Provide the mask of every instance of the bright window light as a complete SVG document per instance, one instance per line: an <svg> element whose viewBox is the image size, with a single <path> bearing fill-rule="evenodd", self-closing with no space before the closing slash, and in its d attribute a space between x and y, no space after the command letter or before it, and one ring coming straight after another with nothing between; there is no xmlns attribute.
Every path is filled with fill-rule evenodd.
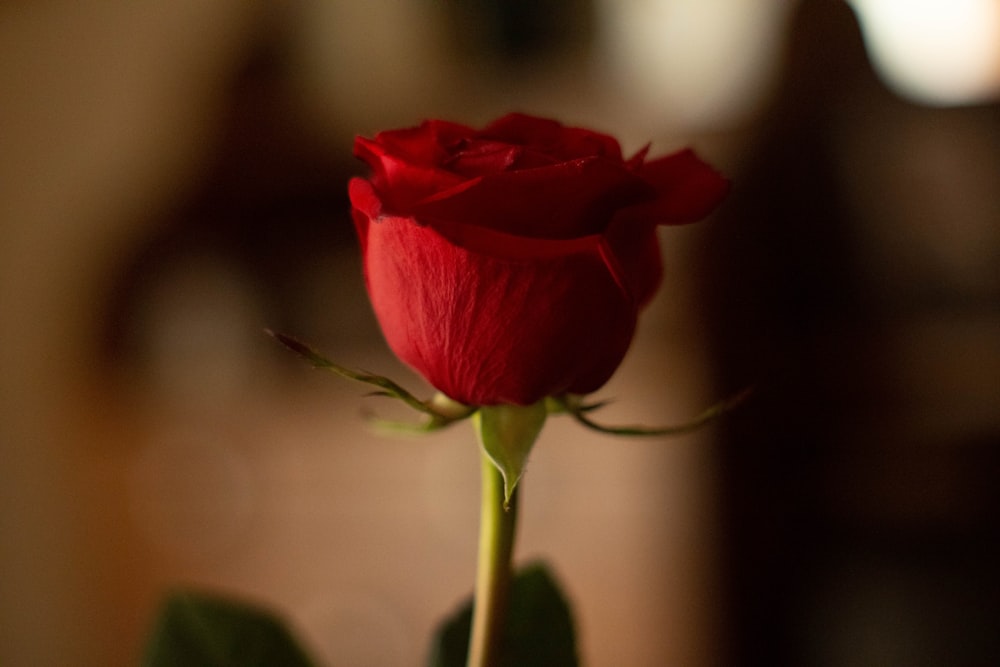
<svg viewBox="0 0 1000 667"><path fill-rule="evenodd" d="M736 125L754 113L772 89L783 42L787 18L798 0L600 0L597 5L605 62L625 93L631 96L629 103L634 110L661 117L668 114L676 121L687 126L717 128Z"/></svg>
<svg viewBox="0 0 1000 667"><path fill-rule="evenodd" d="M849 0L859 17L869 55L875 68L888 86L901 95L918 102L938 106L949 106L982 102L1000 94L1000 0Z"/></svg>

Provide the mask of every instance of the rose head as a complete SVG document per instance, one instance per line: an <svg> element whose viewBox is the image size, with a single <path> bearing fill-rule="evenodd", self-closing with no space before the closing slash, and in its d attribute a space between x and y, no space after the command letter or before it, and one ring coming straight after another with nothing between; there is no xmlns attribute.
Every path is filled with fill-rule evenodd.
<svg viewBox="0 0 1000 667"><path fill-rule="evenodd" d="M532 404L547 396L590 393L603 385L617 368L631 343L639 311L656 292L662 273L656 225L693 222L707 215L724 196L729 183L688 150L647 162L645 149L624 160L618 142L609 136L525 115L511 114L479 130L435 119L417 127L378 133L374 139L356 138L354 153L372 167L370 179L352 178L349 192L364 259L366 283L377 319L392 350L444 394L466 405Z"/></svg>

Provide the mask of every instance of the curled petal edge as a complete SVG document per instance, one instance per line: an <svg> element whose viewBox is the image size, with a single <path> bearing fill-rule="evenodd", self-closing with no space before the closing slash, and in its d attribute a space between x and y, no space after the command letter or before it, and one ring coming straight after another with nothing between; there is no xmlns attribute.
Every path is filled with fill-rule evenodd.
<svg viewBox="0 0 1000 667"><path fill-rule="evenodd" d="M383 212L381 201L371 184L363 178L353 178L349 184L350 198L355 209L366 216L373 224L384 224L394 220L402 223L427 227L453 245L480 255L504 259L534 261L559 258L577 254L593 256L605 266L620 289L634 301L632 291L606 234L592 234L569 239L542 239L512 235L489 228L465 224L459 224L437 219L421 219L387 214Z"/></svg>

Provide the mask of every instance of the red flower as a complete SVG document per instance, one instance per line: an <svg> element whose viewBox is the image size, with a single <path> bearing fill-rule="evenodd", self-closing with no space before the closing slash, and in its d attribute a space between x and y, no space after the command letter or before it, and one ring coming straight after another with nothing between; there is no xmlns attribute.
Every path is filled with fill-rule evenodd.
<svg viewBox="0 0 1000 667"><path fill-rule="evenodd" d="M440 120L426 121L420 127L382 132L373 139L356 138L354 153L372 167L371 179L352 178L349 188L355 224L361 240L368 291L383 332L392 350L448 397L468 405L531 404L549 395L590 393L603 385L617 368L631 343L639 311L657 290L662 270L655 226L692 222L707 215L725 195L729 183L688 150L646 162L646 148L625 161L617 141L609 136L525 115L510 114L479 130Z"/></svg>

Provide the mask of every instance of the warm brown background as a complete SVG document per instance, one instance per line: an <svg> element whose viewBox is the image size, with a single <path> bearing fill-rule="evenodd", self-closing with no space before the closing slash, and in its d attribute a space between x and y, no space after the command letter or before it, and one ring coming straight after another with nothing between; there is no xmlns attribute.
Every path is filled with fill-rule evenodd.
<svg viewBox="0 0 1000 667"><path fill-rule="evenodd" d="M998 642L1000 474L1000 117L994 103L935 109L891 94L871 71L851 8L835 0L701 3L718 11L684 11L685 3L404 1L259 3L176 1L81 3L54 0L0 5L0 666L135 665L159 598L170 586L196 584L261 601L284 613L326 665L421 665L432 626L472 589L479 465L467 426L424 440L389 440L367 432L358 416L363 389L306 370L260 333L267 326L309 339L343 362L410 379L385 350L365 302L343 186L360 167L349 157L352 136L437 115L478 124L514 108L609 130L633 151L651 138L660 153L689 143L734 178L737 189L717 216L698 227L663 230L666 281L624 366L601 395L618 399L606 420L678 422L726 393L757 382L758 400L719 427L673 441L615 442L553 419L538 445L526 478L518 557L550 559L575 604L584 657L590 666L829 665L980 665L1000 653ZM669 56L657 62L648 47L663 43Z"/></svg>

